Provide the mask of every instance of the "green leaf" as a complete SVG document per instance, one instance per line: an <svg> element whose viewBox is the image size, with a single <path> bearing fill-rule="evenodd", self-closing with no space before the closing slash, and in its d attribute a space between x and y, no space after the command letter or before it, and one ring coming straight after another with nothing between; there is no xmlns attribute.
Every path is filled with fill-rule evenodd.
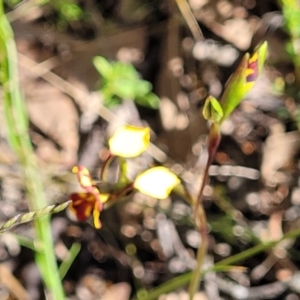
<svg viewBox="0 0 300 300"><path fill-rule="evenodd" d="M113 68L113 77L115 80L124 78L125 79L130 79L132 80L139 79L139 76L137 72L134 67L130 64L120 62L116 62L112 64Z"/></svg>
<svg viewBox="0 0 300 300"><path fill-rule="evenodd" d="M67 3L62 2L60 6L60 14L64 17L65 17L67 21L74 21L79 20L83 18L83 12L79 6L77 4L73 3Z"/></svg>
<svg viewBox="0 0 300 300"><path fill-rule="evenodd" d="M97 70L101 75L101 76L107 80L108 80L112 77L113 73L113 68L111 64L103 57L99 56L95 56L93 60L93 63Z"/></svg>
<svg viewBox="0 0 300 300"><path fill-rule="evenodd" d="M123 101L119 98L115 97L110 97L112 98L108 98L104 99L104 103L103 103L105 107L110 108L115 106L119 106L122 102Z"/></svg>
<svg viewBox="0 0 300 300"><path fill-rule="evenodd" d="M154 93L150 93L146 95L141 97L137 97L135 100L135 102L142 106L143 106L154 109L158 109L159 107L160 101L159 97L155 94Z"/></svg>
<svg viewBox="0 0 300 300"><path fill-rule="evenodd" d="M152 84L145 80L140 79L139 75L133 65L121 62L117 62L109 63L104 57L98 56L94 58L93 62L96 68L105 80L104 84L102 87L101 91L104 97L104 105L109 107L120 104L123 99L130 99L137 102L141 105L155 109L159 108L159 98L155 94L151 93L152 88Z"/></svg>
<svg viewBox="0 0 300 300"><path fill-rule="evenodd" d="M130 99L134 100L135 96L137 82L130 79L125 79L123 78L119 80L112 83L114 84L111 86L111 90L113 91L115 95L119 96L121 98Z"/></svg>
<svg viewBox="0 0 300 300"><path fill-rule="evenodd" d="M214 122L220 122L223 116L223 110L218 100L213 97L214 96L210 96L206 99L203 110L203 115L205 119Z"/></svg>
<svg viewBox="0 0 300 300"><path fill-rule="evenodd" d="M104 85L101 90L101 94L103 98L103 103L106 107L106 102L110 100L109 99L113 97L113 95L110 90L108 85Z"/></svg>
<svg viewBox="0 0 300 300"><path fill-rule="evenodd" d="M139 97L146 96L152 89L152 84L150 82L143 80L136 80L135 83L135 97Z"/></svg>

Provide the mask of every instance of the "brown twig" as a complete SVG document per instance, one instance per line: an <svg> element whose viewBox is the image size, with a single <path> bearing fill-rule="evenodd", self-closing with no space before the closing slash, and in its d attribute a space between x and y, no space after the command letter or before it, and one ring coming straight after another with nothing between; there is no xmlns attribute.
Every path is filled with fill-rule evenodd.
<svg viewBox="0 0 300 300"><path fill-rule="evenodd" d="M186 22L193 36L196 41L199 41L204 39L203 34L194 15L191 10L189 5L186 0L176 0L176 2L180 11Z"/></svg>

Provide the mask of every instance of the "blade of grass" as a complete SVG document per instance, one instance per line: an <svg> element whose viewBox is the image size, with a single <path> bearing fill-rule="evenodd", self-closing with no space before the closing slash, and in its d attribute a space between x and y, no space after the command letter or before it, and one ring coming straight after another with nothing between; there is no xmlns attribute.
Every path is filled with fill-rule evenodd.
<svg viewBox="0 0 300 300"><path fill-rule="evenodd" d="M66 257L62 262L59 268L59 272L61 280L64 278L72 264L79 253L81 248L81 244L79 243L73 243Z"/></svg>
<svg viewBox="0 0 300 300"><path fill-rule="evenodd" d="M19 86L18 66L17 65L17 52L12 29L4 13L3 0L0 0L0 53L1 77L4 95L4 110L6 126L9 141L11 146L16 153L19 161L22 167L29 203L30 210L38 210L48 205L47 204L40 175L37 168L33 150L28 132L28 119L24 102L22 98ZM61 300L65 299L60 277L58 272L50 226L50 216L48 215L34 221L38 243L43 246L40 251L35 253L35 258L46 286L49 290L54 300Z"/></svg>
<svg viewBox="0 0 300 300"><path fill-rule="evenodd" d="M14 235L14 236L19 244L20 245L32 250L33 251L38 251L38 247L35 244L33 240L23 236L18 235Z"/></svg>

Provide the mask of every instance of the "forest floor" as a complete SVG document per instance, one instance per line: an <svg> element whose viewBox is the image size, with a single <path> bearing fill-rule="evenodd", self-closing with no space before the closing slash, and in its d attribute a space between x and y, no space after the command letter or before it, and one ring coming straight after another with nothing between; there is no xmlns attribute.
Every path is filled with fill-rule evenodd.
<svg viewBox="0 0 300 300"><path fill-rule="evenodd" d="M300 225L300 154L297 85L293 64L284 47L289 37L284 30L281 8L275 0L258 1L190 0L189 4L202 30L203 37L196 42L174 1L88 1L77 4L85 13L81 19L74 20L66 19L50 5L38 6L32 0L7 10L14 32L19 54L20 80L30 119L30 136L35 149L49 204L65 202L76 186L76 176L70 172L74 165L85 165L96 178L108 150L107 139L120 124L149 125L152 130L151 136L152 146L147 156L131 161L129 173L150 165L161 164L167 166L183 179L191 193L196 194L199 188L207 156L206 142L208 127L201 114L205 98L209 95L219 98L227 80L246 51L252 51L261 41L268 40L269 52L265 70L254 87L239 107L222 126L222 141L210 171L210 181L205 190L204 203L209 225L209 245L205 265L210 266L225 258L264 243L280 239L284 234ZM179 275L191 271L195 261L195 253L201 241L193 223L191 208L175 194L165 200L157 200L137 193L128 199L116 203L101 214L102 228L97 231L90 222L78 223L70 220L64 211L52 216L52 225L56 256L60 262L69 248L76 243L80 245L80 250L62 282L69 300L115 299L128 300L139 292L152 289ZM276 246L237 263L238 268L225 272L210 272L204 276L197 299L280 299L293 300L300 299L300 239L286 239ZM0 236L0 273L8 272L13 288L5 281L0 281L0 299L24 299L24 292L32 300L44 299L41 281L32 251L16 242L15 234L31 238L34 234L32 224L24 224ZM160 98L160 108L155 110L137 106L130 99L109 110L102 105L101 78L92 63L95 56L132 63L144 79L152 83L154 91ZM1 198L0 223L28 209L24 186L16 158L6 139L5 128L0 127L0 170ZM187 299L186 286L178 286L176 290L170 290L158 299Z"/></svg>

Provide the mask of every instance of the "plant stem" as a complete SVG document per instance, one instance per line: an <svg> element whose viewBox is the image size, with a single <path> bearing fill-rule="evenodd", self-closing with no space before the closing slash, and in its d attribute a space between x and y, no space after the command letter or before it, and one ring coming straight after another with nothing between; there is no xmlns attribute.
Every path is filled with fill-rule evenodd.
<svg viewBox="0 0 300 300"><path fill-rule="evenodd" d="M11 146L16 153L19 161L22 167L29 203L29 210L38 210L48 205L47 204L40 175L37 169L35 158L28 132L28 119L23 99L20 92L17 59L17 52L12 29L4 13L3 2L4 1L0 0L0 50L1 80L3 85L4 97L4 107L6 126L9 141ZM42 277L54 300L61 300L65 299L64 294L59 275L55 256L50 224L50 216L48 215L40 219L35 220L35 224L37 243L40 249L35 254L36 261L39 267Z"/></svg>
<svg viewBox="0 0 300 300"><path fill-rule="evenodd" d="M197 227L201 237L201 242L200 246L197 251L197 263L195 268L192 274L192 277L190 282L189 291L190 298L191 300L198 288L201 276L202 267L204 259L206 254L208 241L207 228L207 224L206 215L203 207L202 202L197 206L195 219L198 223ZM173 191L183 198L189 205L194 206L196 205L197 201L189 192L185 186L186 185L180 184L182 185L177 186Z"/></svg>
<svg viewBox="0 0 300 300"><path fill-rule="evenodd" d="M108 156L103 163L101 168L100 171L99 177L101 181L107 181L107 177L106 175L108 174L106 174L110 164L115 157L114 157L110 152Z"/></svg>
<svg viewBox="0 0 300 300"><path fill-rule="evenodd" d="M192 300L195 294L199 288L202 272L202 267L207 251L208 244L207 225L207 221L205 212L202 201L204 188L209 178L209 169L212 163L221 140L220 129L218 123L212 123L211 126L208 141L208 149L209 155L207 163L205 169L203 178L195 206L195 223L197 227L201 237L201 244L197 252L197 264L195 270L193 271L191 281L189 287L189 296L190 300Z"/></svg>

